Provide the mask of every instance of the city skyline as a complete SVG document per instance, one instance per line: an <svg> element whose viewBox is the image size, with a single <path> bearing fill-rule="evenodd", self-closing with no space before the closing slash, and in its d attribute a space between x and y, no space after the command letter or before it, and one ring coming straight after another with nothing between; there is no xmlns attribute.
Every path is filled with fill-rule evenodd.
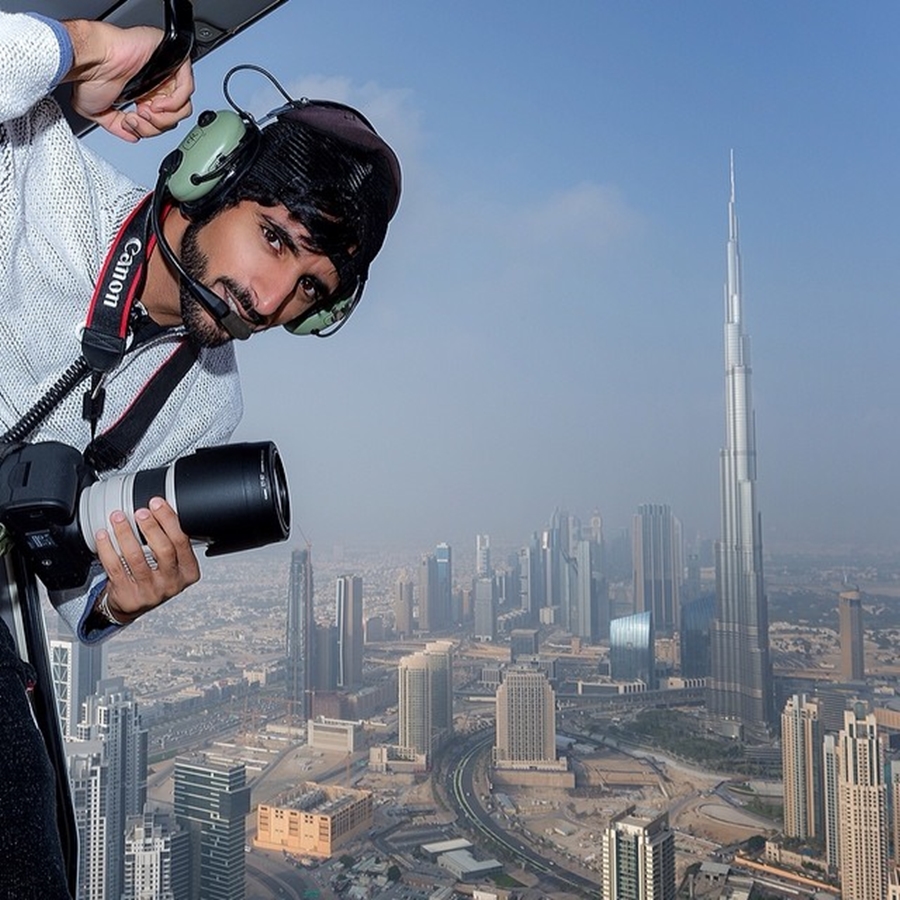
<svg viewBox="0 0 900 900"><path fill-rule="evenodd" d="M198 65L196 110L222 107L221 76L232 63L264 61L292 92L345 100L360 106L399 150L406 186L401 208L353 323L331 342L269 334L239 347L247 410L238 438L276 440L287 464L297 522L318 548L340 542L455 544L484 531L499 545L522 541L521 523L544 520L559 505L624 525L639 502L669 503L688 535L717 533L716 455L721 443L719 366L720 240L730 147L738 160L755 345L766 547L895 547L900 536L893 462L897 311L895 124L890 111L896 63L892 41L900 10L884 1L851 10L836 3L727 5L574 4L551 22L537 3L432 8L406 3L385 14L357 0L340 10L318 0L286 4ZM129 148L92 134L89 142L143 183L153 183L158 162L185 130ZM234 81L239 101L265 112L273 101L249 75ZM285 385L298 385L298 403L284 405ZM297 34L316 34L298 55Z"/></svg>

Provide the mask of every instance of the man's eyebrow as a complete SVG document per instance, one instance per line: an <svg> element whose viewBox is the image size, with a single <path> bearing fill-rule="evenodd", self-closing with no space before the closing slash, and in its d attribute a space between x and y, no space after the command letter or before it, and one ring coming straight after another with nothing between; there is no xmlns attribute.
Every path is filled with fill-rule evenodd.
<svg viewBox="0 0 900 900"><path fill-rule="evenodd" d="M266 215L263 217L267 225L278 237L289 251L294 254L299 253L299 243L282 224Z"/></svg>

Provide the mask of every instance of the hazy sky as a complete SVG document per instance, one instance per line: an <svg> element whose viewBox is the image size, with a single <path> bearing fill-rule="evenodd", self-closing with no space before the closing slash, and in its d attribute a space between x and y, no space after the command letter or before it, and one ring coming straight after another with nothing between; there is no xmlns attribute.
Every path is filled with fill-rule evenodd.
<svg viewBox="0 0 900 900"><path fill-rule="evenodd" d="M639 502L668 502L690 536L718 534L718 454L724 436L722 329L730 149L735 152L746 328L752 337L760 499L767 550L807 543L886 548L900 546L900 433L898 155L900 5L893 2L562 2L458 0L451 3L292 0L197 66L196 110L222 107L221 76L231 64L265 64L294 94L343 100L362 109L397 150L404 168L404 198L360 307L347 327L331 341L267 334L240 347L247 411L237 439L275 439L287 460L296 523L315 545L474 543L475 532L489 532L497 545L522 543L559 505L586 519L598 508L609 532L628 525ZM187 131L133 147L91 137L90 142L132 175L150 184L159 158ZM237 76L232 92L259 115L278 102L253 76Z"/></svg>

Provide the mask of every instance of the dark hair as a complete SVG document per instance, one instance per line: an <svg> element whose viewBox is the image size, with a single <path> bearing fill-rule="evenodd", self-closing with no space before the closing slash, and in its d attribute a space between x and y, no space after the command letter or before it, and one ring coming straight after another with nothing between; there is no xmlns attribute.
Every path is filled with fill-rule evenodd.
<svg viewBox="0 0 900 900"><path fill-rule="evenodd" d="M327 131L298 120L292 111L280 117L263 129L257 157L231 191L225 205L232 206L243 200L251 200L265 206L283 205L309 232L309 249L327 256L334 264L340 280L340 291L365 281L369 266L383 244L389 222L399 201L400 169L393 152L360 116L368 129L366 146L333 131Z"/></svg>

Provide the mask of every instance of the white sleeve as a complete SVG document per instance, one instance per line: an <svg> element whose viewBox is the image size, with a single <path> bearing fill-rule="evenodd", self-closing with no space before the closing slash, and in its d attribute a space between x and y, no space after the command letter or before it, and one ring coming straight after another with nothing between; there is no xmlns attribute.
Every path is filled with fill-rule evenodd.
<svg viewBox="0 0 900 900"><path fill-rule="evenodd" d="M48 20L27 14L0 12L0 121L6 121L23 115L54 88L69 67L66 60L71 58L71 46L62 42L60 29Z"/></svg>

